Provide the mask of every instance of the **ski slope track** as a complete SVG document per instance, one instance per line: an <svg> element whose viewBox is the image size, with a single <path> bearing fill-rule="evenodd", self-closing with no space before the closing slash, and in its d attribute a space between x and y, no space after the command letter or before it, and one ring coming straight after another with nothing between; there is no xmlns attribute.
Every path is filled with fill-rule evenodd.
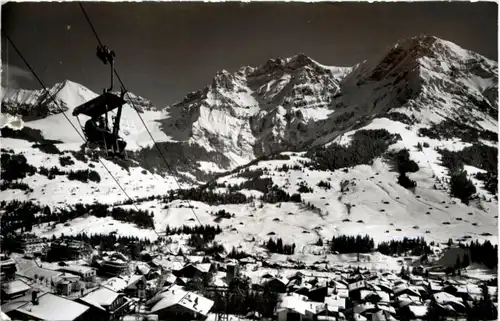
<svg viewBox="0 0 500 321"><path fill-rule="evenodd" d="M314 245L318 238L329 239L334 235L370 234L377 242L396 238L424 236L427 240L444 241L453 238L487 239L496 244L498 235L498 203L496 195L486 190L474 174L485 171L466 163L464 167L476 188L477 197L467 205L450 196L450 171L443 165L439 148L458 152L477 143L497 148L497 141L483 138L474 143L457 134L447 139L422 135L422 131L446 121L465 126L471 130L498 133L498 67L496 62L444 40L428 35L401 40L388 51L353 66L341 67L326 66L301 53L289 58L270 59L261 66L241 68L234 72L220 70L205 88L189 93L181 102L157 109L146 98L130 94L153 136L172 162L173 172L167 171L129 99L123 110L121 136L127 141L130 163L127 169L107 160L103 160L132 199L141 198L136 205L153 213L156 232L162 234L167 226L196 225L189 205L193 206L202 224L220 225L224 231L215 238L229 251L234 246L250 253L267 255L261 243L272 237L281 237L284 243L296 242L296 257L323 253L324 249ZM63 170L93 169L99 173L101 182L70 181L64 174L51 179L38 173L19 180L31 187L31 191L10 188L0 191L0 200L28 200L55 208L80 203L113 203L126 201L125 197L101 164L77 160L73 154L81 149L83 141L52 102L40 90L4 89L2 96L2 126L19 127L12 115L22 119L24 127L40 133L45 140L51 140L62 154L51 154L34 147L31 140L1 137L2 153L24 154L28 163L36 167L59 167ZM333 171L312 169L304 164L314 161L305 152L312 147L328 148L334 144L350 146L356 131L384 129L400 138L388 147L388 152L408 149L410 158L418 164L419 170L407 175L418 184L413 191L398 185L398 174L387 156L376 157L369 163ZM162 195L178 188L173 176L180 178L182 187L198 187L217 174L215 193L230 194L229 185L238 185L250 180L241 170L256 172L259 178L270 178L272 183L291 195L298 192L300 181L312 188L312 192L300 193L305 204L292 202L268 203L259 200L262 191L243 189L237 191L255 200L240 204L211 205L199 201L144 199L149 196ZM43 236L80 233L114 233L157 239L157 234L129 223L88 215L54 227L35 226L33 231ZM77 119L70 114L75 107L98 95L81 85L67 80L49 89L75 126L80 130ZM174 252L186 246L187 236L175 235L168 247ZM216 223L211 212L227 210L232 216ZM75 163L61 167L60 156L69 156ZM318 187L320 181L329 182L331 189ZM282 155L278 158L255 160L268 155ZM341 182L348 182L347 189L341 189ZM288 171L279 170L284 165L290 167ZM129 208L133 205L115 205Z"/></svg>

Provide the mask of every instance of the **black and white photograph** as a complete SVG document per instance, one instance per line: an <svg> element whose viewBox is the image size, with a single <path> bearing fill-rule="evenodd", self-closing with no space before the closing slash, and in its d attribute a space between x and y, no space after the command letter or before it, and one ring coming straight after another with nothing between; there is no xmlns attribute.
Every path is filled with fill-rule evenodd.
<svg viewBox="0 0 500 321"><path fill-rule="evenodd" d="M498 321L498 2L492 1L358 1L58 1L3 1L1 5L0 210L0 320L94 321Z"/></svg>

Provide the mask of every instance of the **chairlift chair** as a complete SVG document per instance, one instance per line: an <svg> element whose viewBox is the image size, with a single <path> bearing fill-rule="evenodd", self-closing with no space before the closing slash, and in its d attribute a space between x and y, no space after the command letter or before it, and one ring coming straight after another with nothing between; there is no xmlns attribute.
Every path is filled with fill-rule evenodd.
<svg viewBox="0 0 500 321"><path fill-rule="evenodd" d="M123 159L125 152L126 142L119 136L120 122L123 105L127 102L123 99L126 92L122 88L120 97L110 92L113 88L114 72L114 53L105 47L97 47L97 56L106 64L109 62L111 70L111 83L110 88L104 89L103 94L75 108L72 114L77 118L81 114L91 117L86 123L84 127L80 125L87 139L87 142L98 146L106 151L107 156L117 156ZM118 110L114 121L112 130L109 129L108 113L116 109Z"/></svg>

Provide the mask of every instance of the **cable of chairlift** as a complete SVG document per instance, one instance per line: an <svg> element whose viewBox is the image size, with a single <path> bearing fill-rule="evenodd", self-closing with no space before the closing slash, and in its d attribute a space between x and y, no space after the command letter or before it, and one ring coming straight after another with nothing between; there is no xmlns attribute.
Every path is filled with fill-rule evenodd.
<svg viewBox="0 0 500 321"><path fill-rule="evenodd" d="M182 189L177 179L174 174L174 171L168 162L161 149L151 133L145 122L138 109L135 105L134 101L127 90L125 85L118 73L115 67L114 69L114 74L115 74L123 89L129 97L129 100L132 104L133 109L135 110L147 132L154 144L169 171L172 173L172 177L180 189ZM87 13L81 2L78 3L81 9L97 40L98 44L102 47L102 42L99 37ZM193 214L197 220L200 226L204 225L201 222L189 200L186 200Z"/></svg>
<svg viewBox="0 0 500 321"><path fill-rule="evenodd" d="M52 101L63 115L75 130L85 143L89 143L86 139L80 132L67 116L65 112L55 98L49 91L28 62L14 43L4 29L2 34L8 41L23 61L43 89L46 95L49 96ZM138 207L135 204L132 199L121 185L115 176L113 175L109 169L99 157L98 160L121 190L126 197L130 200L137 211L139 211Z"/></svg>

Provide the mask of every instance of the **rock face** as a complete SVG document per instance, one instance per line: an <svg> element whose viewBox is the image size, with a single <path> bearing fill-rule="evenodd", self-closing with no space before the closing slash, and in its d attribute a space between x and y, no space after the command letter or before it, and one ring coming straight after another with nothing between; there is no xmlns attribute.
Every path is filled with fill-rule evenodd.
<svg viewBox="0 0 500 321"><path fill-rule="evenodd" d="M495 130L498 111L497 76L498 72L497 63L472 52L463 49L450 42L428 36L420 36L400 41L384 55L363 62L353 67L327 67L302 54L286 59L272 59L258 67L244 67L233 74L223 70L215 76L210 86L190 94L181 102L170 107L175 116L165 122L163 129L171 135L179 135L180 139L190 139L210 148L216 149L227 155L236 163L257 157L285 150L301 150L312 144L327 143L342 133L360 126L377 117L387 117L423 128L449 119L480 129Z"/></svg>
<svg viewBox="0 0 500 321"><path fill-rule="evenodd" d="M351 67L327 67L302 54L287 58L271 59L258 67L243 67L234 72L219 71L205 88L190 93L180 102L157 110L147 99L131 94L123 110L120 134L127 142L128 162L113 162L83 147L77 120L71 114L75 107L98 95L75 82L65 81L50 89L70 121L39 91L19 90L7 91L2 98L1 131L2 179L0 183L0 213L7 212L13 227L18 223L17 215L35 229L38 234L45 236L80 233L115 233L155 239L159 234L136 226L154 226L157 233L164 233L167 226L194 226L194 211L202 224L219 224L224 232L216 237L227 251L234 247L253 254L273 234L287 244L297 242L299 255L316 253L317 238L331 239L332 235L352 235L369 233L379 240L408 237L432 237L436 242L482 236L496 242L498 202L498 151L498 74L497 63L438 38L422 36L400 41L387 52ZM111 218L96 207L92 211L80 205L97 203L132 208L131 203L155 213L130 214L116 210ZM42 215L27 216L25 209L41 212L31 203L20 202L31 202L50 207L48 212L71 206L62 213L73 218L68 226L62 222L59 214L48 217L49 227ZM144 123L158 144L154 146Z"/></svg>
<svg viewBox="0 0 500 321"><path fill-rule="evenodd" d="M259 67L243 67L233 73L223 70L216 74L209 86L190 93L181 101L158 111L147 99L131 94L135 104L154 127L158 127L156 141L180 144L185 147L173 149L186 151L186 146L195 146L199 150L205 150L204 160L215 164L224 171L244 164L260 156L285 151L300 151L314 145L326 144L346 132L365 125L375 118L385 117L402 122L416 130L449 120L476 128L496 131L498 110L498 70L497 63L445 40L429 36L420 36L400 41L385 54L349 67L333 67L322 65L302 53L292 57L271 59ZM33 120L42 120L60 112L41 90L21 90L7 91L2 100L2 113L22 115L28 127ZM97 95L76 83L65 81L50 89L66 112ZM141 123L130 119L137 116L132 112L124 113L124 131L131 134L126 139L142 139L136 146L137 151L151 143ZM64 142L65 137L52 137ZM208 154L217 155L212 161ZM196 158L189 158L194 165Z"/></svg>

